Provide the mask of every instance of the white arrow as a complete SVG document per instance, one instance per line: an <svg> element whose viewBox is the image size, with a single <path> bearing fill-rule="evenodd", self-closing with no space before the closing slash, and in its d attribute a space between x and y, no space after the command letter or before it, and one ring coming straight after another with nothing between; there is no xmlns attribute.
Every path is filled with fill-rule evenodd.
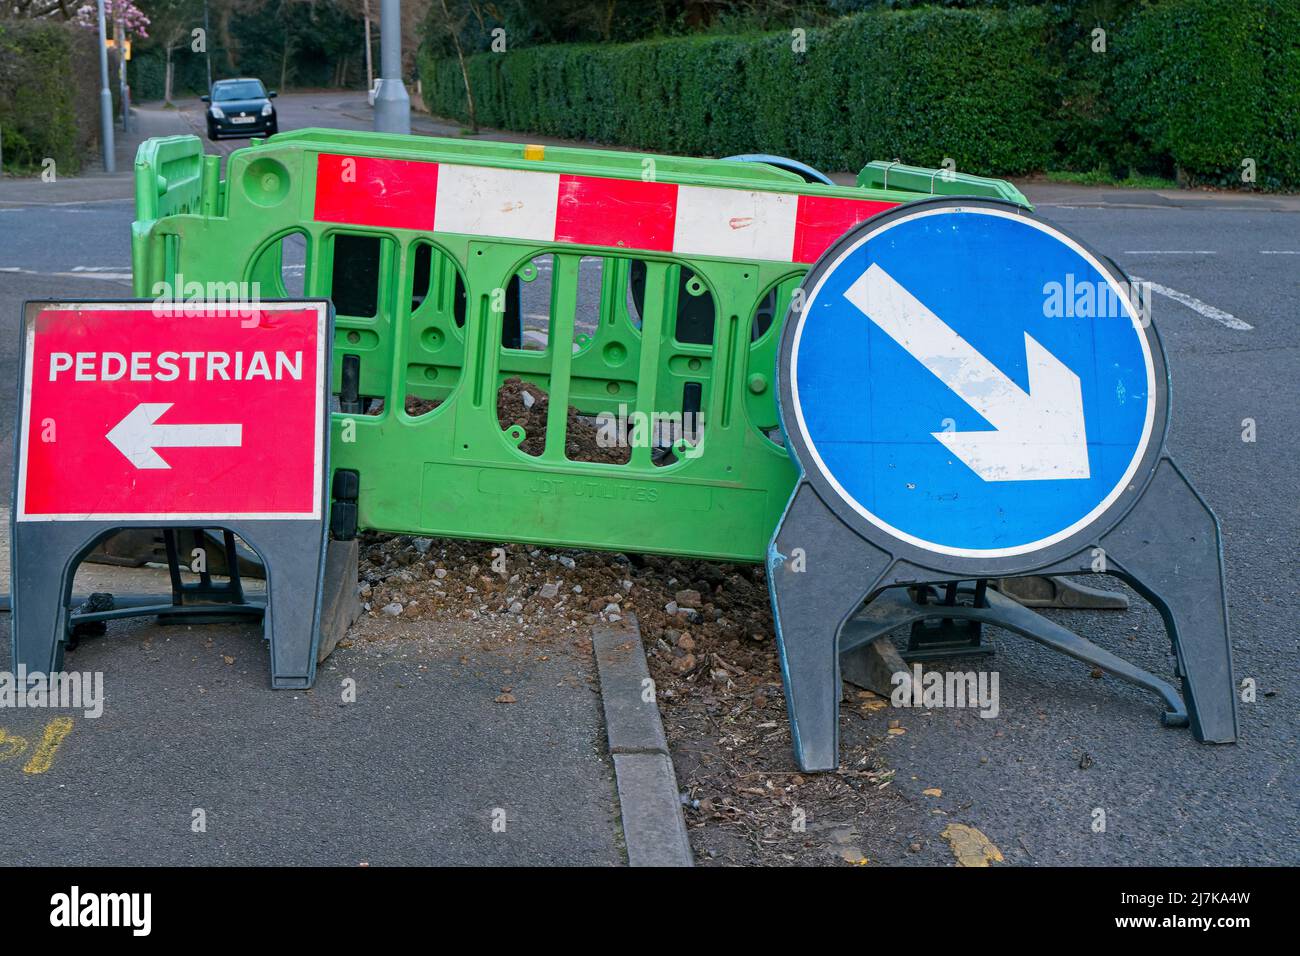
<svg viewBox="0 0 1300 956"><path fill-rule="evenodd" d="M138 469L167 469L171 467L154 449L166 447L239 447L242 443L242 424L157 424L157 420L172 407L172 403L140 403L106 434L107 439Z"/></svg>
<svg viewBox="0 0 1300 956"><path fill-rule="evenodd" d="M1026 332L1024 336L1029 386L1028 394L1021 388L875 263L844 293L846 298L994 427L993 431L931 433L985 481L1014 481L1088 478L1090 474L1080 378Z"/></svg>

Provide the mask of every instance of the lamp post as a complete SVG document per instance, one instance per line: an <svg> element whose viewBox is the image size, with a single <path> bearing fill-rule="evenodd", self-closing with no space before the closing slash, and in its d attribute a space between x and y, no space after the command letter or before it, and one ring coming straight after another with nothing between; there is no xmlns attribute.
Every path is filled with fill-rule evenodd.
<svg viewBox="0 0 1300 956"><path fill-rule="evenodd" d="M120 3L114 3L113 8L114 30L114 44L117 56L119 88L124 133L130 133L130 111L126 73L125 36L124 21Z"/></svg>
<svg viewBox="0 0 1300 956"><path fill-rule="evenodd" d="M112 115L112 101L109 82L107 47L106 22L104 0L97 0L97 13L99 44L100 92L100 116L101 138L104 166L107 173L115 173L115 156L114 127Z"/></svg>
<svg viewBox="0 0 1300 956"><path fill-rule="evenodd" d="M207 87L210 93L212 84L212 76L210 42L209 13L208 0L204 0L204 47L207 75Z"/></svg>
<svg viewBox="0 0 1300 956"><path fill-rule="evenodd" d="M381 0L381 79L375 100L374 129L379 132L410 133L410 99L401 76L401 23L400 0Z"/></svg>

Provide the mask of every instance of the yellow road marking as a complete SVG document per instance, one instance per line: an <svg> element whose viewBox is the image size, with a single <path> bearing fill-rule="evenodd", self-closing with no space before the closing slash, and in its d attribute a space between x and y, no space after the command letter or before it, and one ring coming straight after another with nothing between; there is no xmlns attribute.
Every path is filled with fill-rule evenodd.
<svg viewBox="0 0 1300 956"><path fill-rule="evenodd" d="M0 727L0 764L19 755L27 749L28 741L22 737L10 735L4 729Z"/></svg>
<svg viewBox="0 0 1300 956"><path fill-rule="evenodd" d="M40 774L48 770L62 742L73 729L74 723L71 717L61 716L53 719L46 726L41 740L34 753L23 769L23 773Z"/></svg>

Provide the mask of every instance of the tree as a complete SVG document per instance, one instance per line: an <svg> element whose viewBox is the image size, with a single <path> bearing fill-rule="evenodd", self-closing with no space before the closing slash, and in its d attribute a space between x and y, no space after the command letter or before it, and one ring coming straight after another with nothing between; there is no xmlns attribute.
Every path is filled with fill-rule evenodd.
<svg viewBox="0 0 1300 956"><path fill-rule="evenodd" d="M104 0L106 21L112 23L119 10L122 16L125 35L129 39L134 38L147 39L151 19L130 0ZM83 4L78 6L73 17L62 17L72 20L80 25L94 29L98 28L97 7L95 3ZM70 5L58 0L49 0L49 4L61 10ZM34 0L27 5L36 6Z"/></svg>
<svg viewBox="0 0 1300 956"><path fill-rule="evenodd" d="M441 17L434 11L430 19L439 23L449 37L458 60L466 95L467 111L471 134L477 134L479 130L472 87L467 67L464 50L461 39L462 34L470 24L471 13L476 18L480 33L483 31L484 20L482 8L471 0L458 0L456 14L452 13L447 0L439 0Z"/></svg>
<svg viewBox="0 0 1300 956"><path fill-rule="evenodd" d="M429 20L431 0L401 0L402 70L404 78L413 75L422 32ZM362 29L363 56L367 65L367 87L373 87L373 47L379 42L379 30L380 0L336 0L334 5L360 22Z"/></svg>
<svg viewBox="0 0 1300 956"><path fill-rule="evenodd" d="M192 31L203 24L203 0L152 0L148 3L154 40L162 46L165 54L164 101L170 105L174 89L174 74L173 53L188 46L193 36Z"/></svg>

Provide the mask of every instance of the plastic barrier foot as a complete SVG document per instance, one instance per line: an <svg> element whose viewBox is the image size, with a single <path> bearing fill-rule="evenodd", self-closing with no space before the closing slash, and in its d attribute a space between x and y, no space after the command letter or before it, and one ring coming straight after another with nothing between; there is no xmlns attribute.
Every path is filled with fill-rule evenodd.
<svg viewBox="0 0 1300 956"><path fill-rule="evenodd" d="M870 594L893 561L886 553L869 545L843 524L806 482L799 483L769 549L768 572L787 704L797 764L805 771L834 770L838 765L838 716L841 691L838 640L840 628Z"/></svg>
<svg viewBox="0 0 1300 956"><path fill-rule="evenodd" d="M1193 734L1199 742L1232 744L1238 737L1236 690L1233 677L1220 532L1216 517L1172 461L1165 457L1159 464L1146 491L1121 523L1101 540L1109 572L1126 581L1161 612L1173 646Z"/></svg>
<svg viewBox="0 0 1300 956"><path fill-rule="evenodd" d="M984 603L977 605L940 605L916 601L905 587L885 589L844 626L840 638L840 651L846 656L880 644L889 631L941 615L946 619L996 626L1030 639L1076 659L1095 665L1120 679L1144 688L1160 696L1165 708L1163 719L1167 726L1182 726L1188 723L1187 712L1174 687L1154 675L1133 665L1058 624L991 589L985 592Z"/></svg>

